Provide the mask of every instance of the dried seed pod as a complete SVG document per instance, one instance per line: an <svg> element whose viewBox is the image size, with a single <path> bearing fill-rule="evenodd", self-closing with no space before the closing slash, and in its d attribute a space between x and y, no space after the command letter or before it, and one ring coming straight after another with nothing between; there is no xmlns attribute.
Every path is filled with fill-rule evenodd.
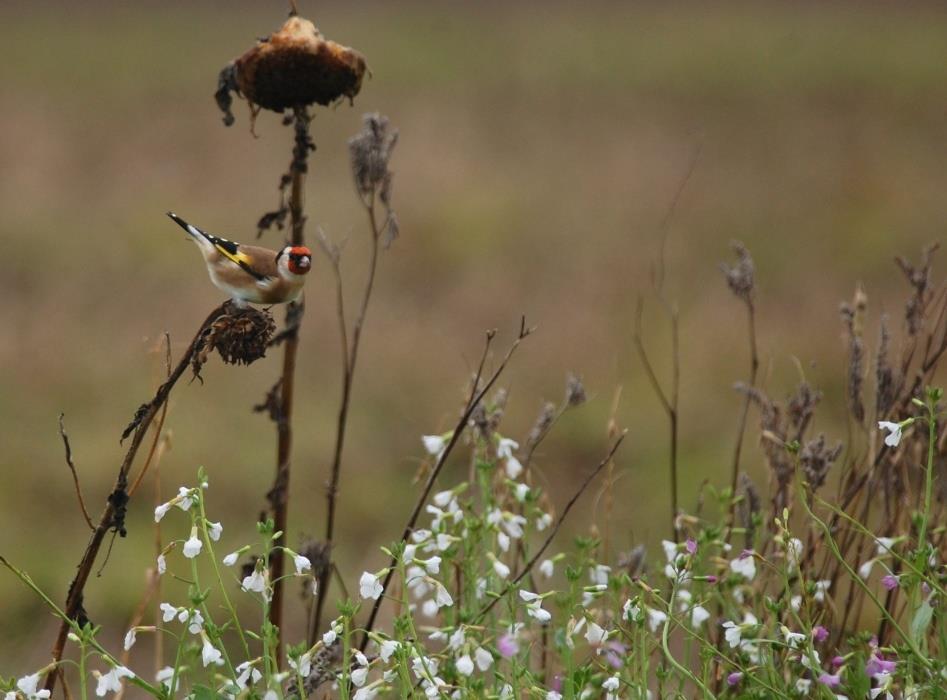
<svg viewBox="0 0 947 700"><path fill-rule="evenodd" d="M359 52L324 38L312 22L296 15L288 19L282 27L221 70L215 98L224 114L224 124L231 125L234 120L230 107L232 100L230 93L236 91L250 103L252 109L260 107L279 112L312 104L329 105L344 97L351 99L359 93L366 68L365 59Z"/></svg>

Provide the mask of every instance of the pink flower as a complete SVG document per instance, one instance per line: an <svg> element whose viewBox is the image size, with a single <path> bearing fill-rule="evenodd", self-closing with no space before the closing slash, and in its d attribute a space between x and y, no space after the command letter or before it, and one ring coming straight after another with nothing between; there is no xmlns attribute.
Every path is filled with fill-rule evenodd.
<svg viewBox="0 0 947 700"><path fill-rule="evenodd" d="M519 649L518 643L514 635L507 633L500 637L497 642L497 648L500 654L505 658L510 658L518 653Z"/></svg>
<svg viewBox="0 0 947 700"><path fill-rule="evenodd" d="M607 662L615 669L621 669L623 666L623 659L627 652L626 647L617 641L609 641L605 646L604 654Z"/></svg>
<svg viewBox="0 0 947 700"><path fill-rule="evenodd" d="M896 666L896 661L887 661L876 651L869 659L866 664L865 671L869 678L881 673L894 673Z"/></svg>
<svg viewBox="0 0 947 700"><path fill-rule="evenodd" d="M740 683L742 679L744 674L741 672L731 672L727 677L727 681L728 685L732 687L736 686Z"/></svg>
<svg viewBox="0 0 947 700"><path fill-rule="evenodd" d="M818 678L819 682L831 688L837 687L841 682L840 674L833 674L823 673Z"/></svg>
<svg viewBox="0 0 947 700"><path fill-rule="evenodd" d="M884 586L886 590L891 591L898 587L899 583L899 578L891 574L886 574L881 580L882 585Z"/></svg>
<svg viewBox="0 0 947 700"><path fill-rule="evenodd" d="M837 655L831 659L831 664L833 668L837 668L845 664L845 658L839 655Z"/></svg>
<svg viewBox="0 0 947 700"><path fill-rule="evenodd" d="M686 548L687 552L693 555L697 552L697 545L696 541L689 537L686 541Z"/></svg>
<svg viewBox="0 0 947 700"><path fill-rule="evenodd" d="M812 632L812 635L815 642L820 643L824 642L829 636L829 631L823 626L819 625L814 628Z"/></svg>
<svg viewBox="0 0 947 700"><path fill-rule="evenodd" d="M709 583L713 584L717 583L718 579L719 578L715 575L708 575L705 580Z"/></svg>

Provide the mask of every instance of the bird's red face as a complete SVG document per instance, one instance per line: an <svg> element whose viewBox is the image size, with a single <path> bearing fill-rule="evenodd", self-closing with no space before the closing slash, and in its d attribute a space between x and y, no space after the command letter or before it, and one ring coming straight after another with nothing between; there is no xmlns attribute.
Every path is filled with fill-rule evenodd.
<svg viewBox="0 0 947 700"><path fill-rule="evenodd" d="M308 273L311 268L311 253L308 247L302 246L295 246L289 248L287 252L287 267L293 274L302 275Z"/></svg>

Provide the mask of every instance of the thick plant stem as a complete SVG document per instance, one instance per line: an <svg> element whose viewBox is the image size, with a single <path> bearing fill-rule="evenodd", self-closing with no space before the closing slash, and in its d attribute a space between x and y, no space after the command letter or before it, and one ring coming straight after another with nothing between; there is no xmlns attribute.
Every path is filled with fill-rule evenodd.
<svg viewBox="0 0 947 700"><path fill-rule="evenodd" d="M291 420L293 407L295 370L298 347L298 327L301 320L303 305L298 302L291 302L287 307L286 326L293 329L286 338L284 345L283 369L280 384L280 404L277 425L278 436L276 473L273 486L268 495L272 508L275 530L279 535L273 543L276 548L285 547L288 515L290 467L292 440ZM289 207L291 222L291 245L303 245L305 218L303 211L304 201L303 191L310 147L309 134L310 117L304 107L294 110L295 141L290 171L292 180ZM273 556L270 562L270 573L273 584L273 593L268 620L280 631L282 627L284 556ZM276 655L278 661L281 657L282 635L278 633Z"/></svg>

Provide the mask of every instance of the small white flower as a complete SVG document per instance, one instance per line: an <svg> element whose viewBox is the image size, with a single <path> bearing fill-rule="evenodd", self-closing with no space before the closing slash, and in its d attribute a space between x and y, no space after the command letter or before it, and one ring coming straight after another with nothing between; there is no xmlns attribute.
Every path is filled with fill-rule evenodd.
<svg viewBox="0 0 947 700"><path fill-rule="evenodd" d="M166 666L158 671L155 676L155 680L163 686L166 690L171 691L171 681L175 674L175 669L170 666Z"/></svg>
<svg viewBox="0 0 947 700"><path fill-rule="evenodd" d="M748 581L752 581L756 575L756 569L754 556L751 553L731 560L729 565L731 570L736 573L743 576Z"/></svg>
<svg viewBox="0 0 947 700"><path fill-rule="evenodd" d="M541 607L541 601L536 602L527 605L527 613L543 625L551 620L551 613Z"/></svg>
<svg viewBox="0 0 947 700"><path fill-rule="evenodd" d="M193 503L193 497L191 494L191 489L181 486L177 497L173 500L180 509L187 512L191 507Z"/></svg>
<svg viewBox="0 0 947 700"><path fill-rule="evenodd" d="M268 689L264 695L263 700L279 700L279 695L276 691L272 689Z"/></svg>
<svg viewBox="0 0 947 700"><path fill-rule="evenodd" d="M606 631L600 626L594 622L590 621L588 624L588 628L584 636L591 645L596 646L601 645L607 635Z"/></svg>
<svg viewBox="0 0 947 700"><path fill-rule="evenodd" d="M193 634L199 634L203 628L204 621L200 611L195 609L188 614L188 611L184 610L178 616L181 622L187 622L189 632Z"/></svg>
<svg viewBox="0 0 947 700"><path fill-rule="evenodd" d="M823 580L815 581L815 590L813 596L814 600L821 603L825 601L825 595L831 585L831 579L827 579Z"/></svg>
<svg viewBox="0 0 947 700"><path fill-rule="evenodd" d="M627 599L622 608L622 618L634 622L640 621L640 610L639 606L633 603L631 599Z"/></svg>
<svg viewBox="0 0 947 700"><path fill-rule="evenodd" d="M562 695L558 692L554 690L549 690L545 696L545 700L562 700Z"/></svg>
<svg viewBox="0 0 947 700"><path fill-rule="evenodd" d="M691 623L693 628L698 629L712 614L703 607L699 605L693 608L691 618Z"/></svg>
<svg viewBox="0 0 947 700"><path fill-rule="evenodd" d="M177 616L178 612L178 608L167 603L160 603L159 608L162 612L162 618L164 622L170 622Z"/></svg>
<svg viewBox="0 0 947 700"><path fill-rule="evenodd" d="M504 552L508 552L509 550L511 540L507 534L503 532L497 532L497 542L500 548Z"/></svg>
<svg viewBox="0 0 947 700"><path fill-rule="evenodd" d="M17 687L23 695L25 695L29 700L50 698L51 692L45 689L37 690L40 677L39 673L23 676L17 682Z"/></svg>
<svg viewBox="0 0 947 700"><path fill-rule="evenodd" d="M673 564L676 560L678 555L678 546L675 542L663 539L661 543L668 562Z"/></svg>
<svg viewBox="0 0 947 700"><path fill-rule="evenodd" d="M456 660L456 666L458 673L459 673L465 676L470 676L474 670L474 662L467 653Z"/></svg>
<svg viewBox="0 0 947 700"><path fill-rule="evenodd" d="M384 593L384 588L381 583L378 576L366 571L361 576L359 584L361 597L365 599L371 599L376 600Z"/></svg>
<svg viewBox="0 0 947 700"><path fill-rule="evenodd" d="M208 522L208 533L211 540L215 541L219 541L223 528L220 522L212 523L214 522Z"/></svg>
<svg viewBox="0 0 947 700"><path fill-rule="evenodd" d="M166 559L163 554L159 554L156 561L157 571L159 576L164 574L166 571Z"/></svg>
<svg viewBox="0 0 947 700"><path fill-rule="evenodd" d="M742 637L742 631L739 625L729 620L721 624L725 629L725 639L731 648L735 648L740 644Z"/></svg>
<svg viewBox="0 0 947 700"><path fill-rule="evenodd" d="M881 557L891 553L893 547L897 542L896 538L886 537L878 537L876 540L876 546L877 556Z"/></svg>
<svg viewBox="0 0 947 700"><path fill-rule="evenodd" d="M514 456L511 455L506 458L505 465L505 469L507 476L511 479L515 479L523 472L523 467L520 461Z"/></svg>
<svg viewBox="0 0 947 700"><path fill-rule="evenodd" d="M446 533L439 533L436 537L437 549L441 551L449 549L454 539L452 536Z"/></svg>
<svg viewBox="0 0 947 700"><path fill-rule="evenodd" d="M793 611L796 612L800 611L802 600L802 595L797 594L790 597L790 606Z"/></svg>
<svg viewBox="0 0 947 700"><path fill-rule="evenodd" d="M230 567L236 565L239 559L240 553L239 551L234 551L224 557L222 561L224 565Z"/></svg>
<svg viewBox="0 0 947 700"><path fill-rule="evenodd" d="M606 690L612 692L616 691L619 687L620 682L617 674L603 681L602 687Z"/></svg>
<svg viewBox="0 0 947 700"><path fill-rule="evenodd" d="M373 700L377 695L379 691L376 685L371 685L358 689L354 695L354 700Z"/></svg>
<svg viewBox="0 0 947 700"><path fill-rule="evenodd" d="M497 456L502 459L512 457L513 455L513 451L519 449L519 444L512 439L500 437L498 442L497 451Z"/></svg>
<svg viewBox="0 0 947 700"><path fill-rule="evenodd" d="M878 428L882 430L886 430L890 433L884 438L884 443L891 447L897 447L902 437L902 426L900 423L896 423L885 421L878 421Z"/></svg>
<svg viewBox="0 0 947 700"><path fill-rule="evenodd" d="M402 560L406 566L415 560L417 549L417 545L413 544L406 544L403 551Z"/></svg>
<svg viewBox="0 0 947 700"><path fill-rule="evenodd" d="M465 631L463 627L458 627L450 636L448 646L451 650L456 651L460 649L464 644L466 640Z"/></svg>
<svg viewBox="0 0 947 700"><path fill-rule="evenodd" d="M797 678L795 684L795 688L796 692L803 695L808 696L810 689L812 681L809 679L801 678Z"/></svg>
<svg viewBox="0 0 947 700"><path fill-rule="evenodd" d="M475 650L474 655L477 667L482 671L487 671L492 665L494 660L492 655L482 647L478 646Z"/></svg>
<svg viewBox="0 0 947 700"><path fill-rule="evenodd" d="M653 633L655 631L667 620L667 614L662 611L651 608L647 608L648 619L649 627Z"/></svg>
<svg viewBox="0 0 947 700"><path fill-rule="evenodd" d="M589 573L592 583L598 585L607 585L609 578L611 567L606 565L598 564L591 568Z"/></svg>
<svg viewBox="0 0 947 700"><path fill-rule="evenodd" d="M124 650L129 651L136 642L136 628L132 627L126 634L124 640Z"/></svg>
<svg viewBox="0 0 947 700"><path fill-rule="evenodd" d="M119 692L122 687L121 678L132 678L136 675L127 668L123 666L118 666L113 668L106 674L98 674L98 681L95 693L98 697L103 697L109 692Z"/></svg>
<svg viewBox="0 0 947 700"><path fill-rule="evenodd" d="M436 493L432 498L432 500L435 505L441 508L445 507L453 500L454 496L453 492L450 489Z"/></svg>
<svg viewBox="0 0 947 700"><path fill-rule="evenodd" d="M453 605L453 600L450 594L444 586L440 583L436 581L436 588L435 599L438 607L449 607Z"/></svg>
<svg viewBox="0 0 947 700"><path fill-rule="evenodd" d="M552 523L553 519L551 514L545 512L536 520L535 525L537 531L541 532L548 528Z"/></svg>
<svg viewBox="0 0 947 700"><path fill-rule="evenodd" d="M253 667L251 662L247 661L242 663L236 667L237 676L236 680L238 687L242 690L247 689L248 681L251 685L256 683L262 678L263 674L257 669Z"/></svg>
<svg viewBox="0 0 947 700"><path fill-rule="evenodd" d="M390 658L400 646L400 642L393 640L384 640L380 646L380 656L383 662L387 663Z"/></svg>
<svg viewBox="0 0 947 700"><path fill-rule="evenodd" d="M331 647L335 642L337 638L337 633L333 628L324 633L322 637L323 642L326 647Z"/></svg>
<svg viewBox="0 0 947 700"><path fill-rule="evenodd" d="M368 668L363 667L353 670L351 673L351 678L352 682L356 687L360 687L364 685L366 681L369 670Z"/></svg>
<svg viewBox="0 0 947 700"><path fill-rule="evenodd" d="M424 563L424 567L429 574L434 575L438 574L440 570L440 564L442 560L440 556L434 556L423 562Z"/></svg>
<svg viewBox="0 0 947 700"><path fill-rule="evenodd" d="M530 491L530 489L528 485L522 483L516 484L515 491L514 491L516 500L520 502L524 502Z"/></svg>
<svg viewBox="0 0 947 700"><path fill-rule="evenodd" d="M804 633L792 632L787 626L782 626L781 631L788 646L793 649L798 649L801 644L804 643L807 637Z"/></svg>
<svg viewBox="0 0 947 700"><path fill-rule="evenodd" d="M312 566L310 560L302 554L294 554L294 563L297 575L302 575L306 570L311 570Z"/></svg>
<svg viewBox="0 0 947 700"><path fill-rule="evenodd" d="M257 592L266 595L266 577L263 571L259 569L255 569L250 576L245 577L242 581L241 586L242 589L247 592Z"/></svg>
<svg viewBox="0 0 947 700"><path fill-rule="evenodd" d="M498 559L493 559L493 567L496 574L502 579L506 579L510 574L510 570L508 566Z"/></svg>
<svg viewBox="0 0 947 700"><path fill-rule="evenodd" d="M870 575L873 567L877 559L869 559L860 566L858 570L859 576L864 579L867 579Z"/></svg>
<svg viewBox="0 0 947 700"><path fill-rule="evenodd" d="M439 459L446 446L447 438L450 434L449 433L445 435L428 435L422 436L422 442L427 453Z"/></svg>
<svg viewBox="0 0 947 700"><path fill-rule="evenodd" d="M545 559L540 563L539 568L540 573L542 574L547 578L551 578L554 574L554 563L552 559Z"/></svg>
<svg viewBox="0 0 947 700"><path fill-rule="evenodd" d="M192 527L190 538L185 543L183 547L183 553L186 558L195 558L200 553L203 544L197 535L197 527Z"/></svg>
<svg viewBox="0 0 947 700"><path fill-rule="evenodd" d="M206 667L212 663L216 665L223 665L224 663L221 652L213 646L209 639L206 636L202 635L203 642L202 651L202 662L204 667Z"/></svg>
<svg viewBox="0 0 947 700"><path fill-rule="evenodd" d="M169 503L163 503L155 508L154 514L154 518L156 523L160 522L170 509L172 505Z"/></svg>
<svg viewBox="0 0 947 700"><path fill-rule="evenodd" d="M288 656L288 665L296 672L305 678L309 676L311 671L311 657L309 653L305 652L296 659Z"/></svg>

